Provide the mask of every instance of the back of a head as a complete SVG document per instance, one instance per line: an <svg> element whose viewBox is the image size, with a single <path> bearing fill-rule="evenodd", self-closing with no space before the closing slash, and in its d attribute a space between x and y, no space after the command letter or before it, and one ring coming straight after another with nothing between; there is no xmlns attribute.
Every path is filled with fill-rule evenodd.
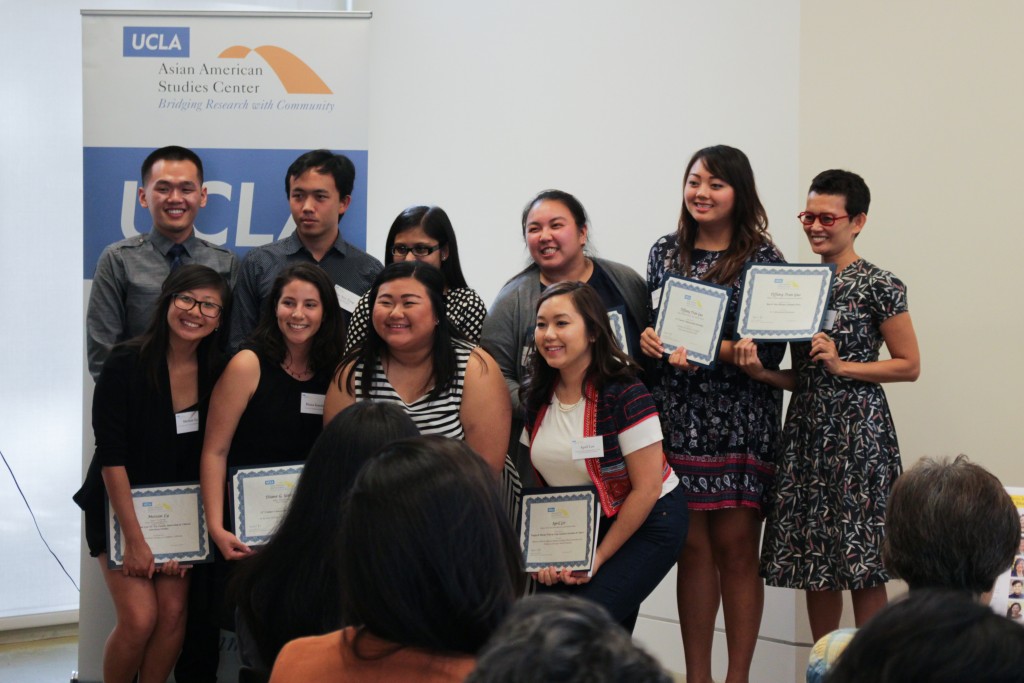
<svg viewBox="0 0 1024 683"><path fill-rule="evenodd" d="M990 683L1018 683L1024 679L1024 627L969 599L961 593L929 590L911 592L906 599L887 606L858 631L825 679L826 683L963 683L971 681Z"/></svg>
<svg viewBox="0 0 1024 683"><path fill-rule="evenodd" d="M631 637L600 605L580 598L561 595L536 595L520 601L480 654L476 669L467 679L467 683L669 683L671 679L651 656L633 643Z"/></svg>
<svg viewBox="0 0 1024 683"><path fill-rule="evenodd" d="M497 482L485 462L463 442L433 435L398 441L373 456L360 473L345 504L339 534L342 615L346 623L362 627L374 635L396 643L444 653L475 654L504 617L523 585L520 551L499 496Z"/></svg>
<svg viewBox="0 0 1024 683"><path fill-rule="evenodd" d="M912 590L927 588L966 591L978 596L990 590L996 578L1010 567L1021 533L1019 518L1014 504L997 478L962 455L951 463L924 459L897 479L888 503L885 525L886 535L882 551L884 564L896 576L906 581Z"/></svg>

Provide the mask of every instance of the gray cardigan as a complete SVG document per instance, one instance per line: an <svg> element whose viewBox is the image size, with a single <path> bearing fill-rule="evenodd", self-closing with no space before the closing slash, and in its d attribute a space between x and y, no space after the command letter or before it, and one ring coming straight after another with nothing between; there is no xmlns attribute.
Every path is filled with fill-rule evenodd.
<svg viewBox="0 0 1024 683"><path fill-rule="evenodd" d="M484 323L480 344L496 360L502 371L512 399L514 419L522 419L519 389L526 376L528 351L532 347L537 305L541 292L539 281L539 266L533 264L504 286L497 296ZM650 303L645 281L632 269L622 264L598 258L591 258L605 273L623 298L629 313L641 331L650 323Z"/></svg>

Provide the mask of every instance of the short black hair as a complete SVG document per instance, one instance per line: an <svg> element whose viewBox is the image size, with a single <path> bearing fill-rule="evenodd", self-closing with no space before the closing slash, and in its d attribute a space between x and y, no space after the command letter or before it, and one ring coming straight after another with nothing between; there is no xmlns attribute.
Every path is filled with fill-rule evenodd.
<svg viewBox="0 0 1024 683"><path fill-rule="evenodd" d="M528 597L519 602L479 655L476 667L465 683L631 683L639 681L647 683L668 683L672 680L652 656L633 643L630 636L601 605L576 596L545 594Z"/></svg>
<svg viewBox="0 0 1024 683"><path fill-rule="evenodd" d="M309 170L314 170L318 173L325 175L332 175L341 199L351 195L353 189L356 173L355 166L349 158L343 155L334 153L326 149L318 149L303 154L296 159L289 167L286 174L286 196L290 195L291 181L293 177L299 177Z"/></svg>
<svg viewBox="0 0 1024 683"><path fill-rule="evenodd" d="M148 181L149 175L154 164L158 161L164 160L171 161L190 161L196 166L200 185L202 185L204 176L204 171L202 162L200 158L196 153L189 149L181 146L173 145L159 148L150 153L145 159L141 167L141 174L142 184L145 185Z"/></svg>
<svg viewBox="0 0 1024 683"><path fill-rule="evenodd" d="M983 681L987 683L1018 683L1024 676L1024 627L959 593L924 590L911 592L906 599L889 604L859 629L826 677L826 683L904 683L910 681L921 683L958 683L964 681Z"/></svg>
<svg viewBox="0 0 1024 683"><path fill-rule="evenodd" d="M925 458L897 479L888 501L882 550L883 563L890 572L907 582L911 589L930 588L965 591L978 596L991 590L996 578L1010 567L1017 549L1021 530L1016 507L1000 482L993 474L961 455L951 463Z"/></svg>
<svg viewBox="0 0 1024 683"><path fill-rule="evenodd" d="M846 170L832 169L821 172L812 180L808 193L823 195L841 196L845 198L845 207L848 215L852 218L862 214L867 214L870 203L870 191L866 183L860 175Z"/></svg>

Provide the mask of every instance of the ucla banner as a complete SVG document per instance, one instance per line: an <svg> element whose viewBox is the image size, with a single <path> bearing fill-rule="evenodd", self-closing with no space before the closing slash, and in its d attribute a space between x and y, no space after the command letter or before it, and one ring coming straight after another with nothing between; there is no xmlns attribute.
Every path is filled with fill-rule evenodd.
<svg viewBox="0 0 1024 683"><path fill-rule="evenodd" d="M139 166L152 149L173 143L195 149L204 162L208 202L195 221L199 236L243 254L250 248L274 241L294 231L285 192L286 167L302 152L324 147L350 156L358 171L352 201L340 227L347 241L365 247L368 168L368 89L369 13L232 13L83 11L84 221L83 276L91 280L99 254L107 244L150 230L150 214L138 204Z"/></svg>

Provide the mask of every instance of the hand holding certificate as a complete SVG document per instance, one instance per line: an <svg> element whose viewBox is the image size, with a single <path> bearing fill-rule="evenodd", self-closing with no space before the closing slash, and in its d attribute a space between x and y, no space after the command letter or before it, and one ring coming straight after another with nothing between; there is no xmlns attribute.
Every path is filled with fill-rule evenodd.
<svg viewBox="0 0 1024 683"><path fill-rule="evenodd" d="M836 264L748 264L745 269L735 338L750 338L767 341L807 341L823 327Z"/></svg>
<svg viewBox="0 0 1024 683"><path fill-rule="evenodd" d="M520 521L520 540L527 572L535 572L552 567L570 569L575 576L589 576L593 567L600 518L596 491L591 487L561 487L524 490Z"/></svg>
<svg viewBox="0 0 1024 683"><path fill-rule="evenodd" d="M681 347L686 349L686 362L709 367L714 365L718 355L731 289L703 281L669 276L664 281L661 293L655 330L666 352L670 353Z"/></svg>
<svg viewBox="0 0 1024 683"><path fill-rule="evenodd" d="M236 537L247 546L259 546L267 543L285 514L303 468L303 462L264 467L232 468L231 474L232 513Z"/></svg>
<svg viewBox="0 0 1024 683"><path fill-rule="evenodd" d="M146 542L150 547L156 567L172 561L185 564L194 564L212 561L211 546L208 539L198 483L139 487L131 489L132 500L136 516ZM125 541L120 523L108 499L107 506L108 567L120 568L125 562Z"/></svg>

